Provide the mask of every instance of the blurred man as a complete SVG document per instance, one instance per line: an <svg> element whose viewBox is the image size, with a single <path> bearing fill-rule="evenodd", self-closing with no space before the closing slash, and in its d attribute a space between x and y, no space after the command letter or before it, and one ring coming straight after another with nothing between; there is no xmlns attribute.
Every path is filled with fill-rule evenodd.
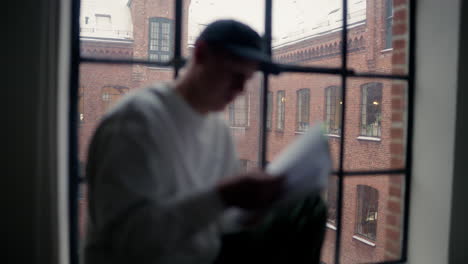
<svg viewBox="0 0 468 264"><path fill-rule="evenodd" d="M248 26L232 20L221 20L208 25L196 41L192 59L181 77L173 82L155 85L141 90L122 100L100 123L90 145L87 166L87 175L89 179L89 218L87 240L85 246L85 261L89 264L120 263L211 263L216 259L220 246L222 216L231 208L239 208L249 211L258 211L269 207L278 198L284 177L271 177L260 170L239 174L238 162L228 128L216 113L222 110L242 92L246 83L259 68L276 71L262 50L260 36Z"/></svg>

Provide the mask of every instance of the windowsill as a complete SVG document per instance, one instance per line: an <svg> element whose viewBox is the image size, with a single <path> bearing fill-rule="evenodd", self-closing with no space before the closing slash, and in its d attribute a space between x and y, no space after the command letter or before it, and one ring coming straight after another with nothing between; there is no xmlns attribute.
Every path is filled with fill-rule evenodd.
<svg viewBox="0 0 468 264"><path fill-rule="evenodd" d="M333 230L337 230L336 226L331 223L327 222L326 225L326 227Z"/></svg>
<svg viewBox="0 0 468 264"><path fill-rule="evenodd" d="M230 126L231 129L240 130L244 130L248 127L244 126Z"/></svg>
<svg viewBox="0 0 468 264"><path fill-rule="evenodd" d="M276 129L275 132L280 133L284 133L284 130L280 129Z"/></svg>
<svg viewBox="0 0 468 264"><path fill-rule="evenodd" d="M295 131L295 134L303 134L306 132L304 131Z"/></svg>
<svg viewBox="0 0 468 264"><path fill-rule="evenodd" d="M377 137L362 136L358 136L357 139L360 140L370 141L379 142L381 141L381 138Z"/></svg>
<svg viewBox="0 0 468 264"><path fill-rule="evenodd" d="M148 69L153 70L160 70L171 71L172 69L172 67L168 67L154 66L147 66Z"/></svg>
<svg viewBox="0 0 468 264"><path fill-rule="evenodd" d="M361 237L356 235L353 235L353 239L357 240L361 242L370 246L375 247L376 245L375 243Z"/></svg>
<svg viewBox="0 0 468 264"><path fill-rule="evenodd" d="M325 136L335 138L340 138L341 136L337 134L325 134Z"/></svg>
<svg viewBox="0 0 468 264"><path fill-rule="evenodd" d="M389 48L381 50L381 53L387 53L393 51L393 48Z"/></svg>

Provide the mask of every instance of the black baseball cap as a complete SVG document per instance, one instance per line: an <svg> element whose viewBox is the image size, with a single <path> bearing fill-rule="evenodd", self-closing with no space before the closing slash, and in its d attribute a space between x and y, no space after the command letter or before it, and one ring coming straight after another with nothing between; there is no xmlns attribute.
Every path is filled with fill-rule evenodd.
<svg viewBox="0 0 468 264"><path fill-rule="evenodd" d="M226 19L224 20L218 20L211 23L202 31L198 38L199 40L203 40L208 43L224 49L236 56L246 59L256 61L260 63L260 70L274 74L280 74L280 67L272 61L270 57L263 48L263 44L262 39L257 32L247 25L235 20Z"/></svg>

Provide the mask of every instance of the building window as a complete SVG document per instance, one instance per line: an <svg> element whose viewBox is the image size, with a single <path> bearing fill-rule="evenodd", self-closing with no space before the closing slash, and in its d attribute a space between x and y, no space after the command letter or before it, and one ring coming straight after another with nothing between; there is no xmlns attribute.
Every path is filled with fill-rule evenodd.
<svg viewBox="0 0 468 264"><path fill-rule="evenodd" d="M103 106L104 112L108 112L115 104L117 102L126 94L128 93L129 89L129 88L121 86L107 86L102 88L102 96Z"/></svg>
<svg viewBox="0 0 468 264"><path fill-rule="evenodd" d="M359 235L372 240L376 239L377 224L378 214L378 190L369 186L365 185L357 185L357 196L358 202L357 211L356 228L355 232Z"/></svg>
<svg viewBox="0 0 468 264"><path fill-rule="evenodd" d="M341 89L337 86L330 86L325 89L325 129L328 134L340 134L341 128L341 124L342 102Z"/></svg>
<svg viewBox="0 0 468 264"><path fill-rule="evenodd" d="M285 91L283 90L279 91L277 91L277 124L276 129L279 130L284 130L285 116Z"/></svg>
<svg viewBox="0 0 468 264"><path fill-rule="evenodd" d="M79 123L84 122L84 90L81 86L78 91L78 119Z"/></svg>
<svg viewBox="0 0 468 264"><path fill-rule="evenodd" d="M384 48L387 49L392 48L392 37L393 13L393 0L386 0L385 3L385 43Z"/></svg>
<svg viewBox="0 0 468 264"><path fill-rule="evenodd" d="M246 159L240 159L239 161L240 167L241 168L239 168L241 172L247 172L248 168L248 160Z"/></svg>
<svg viewBox="0 0 468 264"><path fill-rule="evenodd" d="M272 116L273 100L273 96L272 92L268 92L267 97L267 106L266 127L269 131L272 127Z"/></svg>
<svg viewBox="0 0 468 264"><path fill-rule="evenodd" d="M296 131L306 131L309 126L310 93L310 91L308 88L304 88L297 91L297 105L296 114L297 112L296 118L297 122L296 123Z"/></svg>
<svg viewBox="0 0 468 264"><path fill-rule="evenodd" d="M337 203L338 183L338 179L336 175L331 175L329 179L328 189L326 190L325 195L325 199L327 202L328 212L328 216L327 218L328 222L334 225L336 224L337 208Z"/></svg>
<svg viewBox="0 0 468 264"><path fill-rule="evenodd" d="M360 132L361 136L377 137L381 137L381 114L382 92L382 83L368 83L361 86L361 130Z"/></svg>
<svg viewBox="0 0 468 264"><path fill-rule="evenodd" d="M165 18L158 18L150 18L149 23L149 42L148 46L149 50L148 52L150 61L165 62L170 60L172 53L172 39L173 21L169 19Z"/></svg>
<svg viewBox="0 0 468 264"><path fill-rule="evenodd" d="M248 94L244 93L236 97L236 99L231 103L230 103L228 108L229 110L229 123L231 127L247 127L248 125Z"/></svg>
<svg viewBox="0 0 468 264"><path fill-rule="evenodd" d="M110 15L97 14L95 15L96 23L96 28L99 30L105 31L109 31L112 30L111 17Z"/></svg>

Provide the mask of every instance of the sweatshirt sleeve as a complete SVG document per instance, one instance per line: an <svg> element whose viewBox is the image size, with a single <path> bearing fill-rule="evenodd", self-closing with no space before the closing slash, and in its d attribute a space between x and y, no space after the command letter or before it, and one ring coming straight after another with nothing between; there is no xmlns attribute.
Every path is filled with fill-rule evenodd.
<svg viewBox="0 0 468 264"><path fill-rule="evenodd" d="M113 250L138 258L153 255L161 255L172 251L183 242L188 241L199 232L208 228L210 224L214 223L224 210L224 206L214 186L207 186L203 189L194 190L183 197L175 197L159 199L161 193L171 188L168 184L168 179L172 173L163 154L150 139L151 135L144 129L139 121L124 120L126 122L108 122L97 134L92 147L94 153L90 153L89 159L90 185L90 206L91 220L106 242Z"/></svg>

